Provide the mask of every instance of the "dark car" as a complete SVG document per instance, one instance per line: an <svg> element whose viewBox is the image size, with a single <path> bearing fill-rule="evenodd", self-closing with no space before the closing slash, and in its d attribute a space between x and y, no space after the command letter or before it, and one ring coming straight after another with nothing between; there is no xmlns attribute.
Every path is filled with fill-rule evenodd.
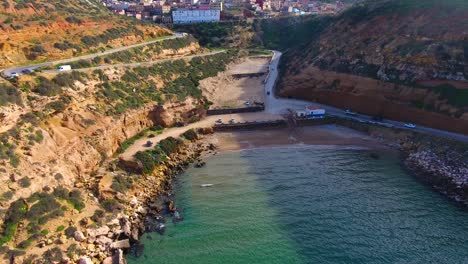
<svg viewBox="0 0 468 264"><path fill-rule="evenodd" d="M29 74L35 72L31 69L25 69L21 71L23 72L21 73L25 74Z"/></svg>
<svg viewBox="0 0 468 264"><path fill-rule="evenodd" d="M270 95L270 92L268 90L267 95Z"/></svg>

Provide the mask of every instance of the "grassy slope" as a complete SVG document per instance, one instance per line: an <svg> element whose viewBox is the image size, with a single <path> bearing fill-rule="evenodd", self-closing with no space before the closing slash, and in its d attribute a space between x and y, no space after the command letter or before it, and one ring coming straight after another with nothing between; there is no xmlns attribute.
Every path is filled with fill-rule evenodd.
<svg viewBox="0 0 468 264"><path fill-rule="evenodd" d="M28 0L5 0L0 7L0 67L27 63L33 61L40 61L70 57L77 55L139 42L146 39L168 34L168 30L138 21L113 14L100 4L92 0L73 1L69 0L62 1Z"/></svg>

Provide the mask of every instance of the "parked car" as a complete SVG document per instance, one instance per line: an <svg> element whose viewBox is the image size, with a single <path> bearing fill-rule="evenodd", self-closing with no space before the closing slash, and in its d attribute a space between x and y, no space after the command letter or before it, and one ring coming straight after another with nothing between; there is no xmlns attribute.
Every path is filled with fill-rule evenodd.
<svg viewBox="0 0 468 264"><path fill-rule="evenodd" d="M249 106L250 106L250 102L246 101L244 104L244 105Z"/></svg>
<svg viewBox="0 0 468 264"><path fill-rule="evenodd" d="M230 119L229 122L230 124L234 124L235 123L235 119Z"/></svg>
<svg viewBox="0 0 468 264"><path fill-rule="evenodd" d="M11 78L15 77L19 77L19 74L17 72L12 72L10 75L10 77L13 77Z"/></svg>
<svg viewBox="0 0 468 264"><path fill-rule="evenodd" d="M215 121L215 123L220 124L224 123L222 121L222 119L219 119Z"/></svg>
<svg viewBox="0 0 468 264"><path fill-rule="evenodd" d="M146 147L150 147L154 144L150 141L147 141L145 145Z"/></svg>
<svg viewBox="0 0 468 264"><path fill-rule="evenodd" d="M351 109L346 109L345 112L346 115L353 115L353 116L357 114L357 113L350 110Z"/></svg>
<svg viewBox="0 0 468 264"><path fill-rule="evenodd" d="M270 91L267 91L267 95L270 95Z"/></svg>
<svg viewBox="0 0 468 264"><path fill-rule="evenodd" d="M404 127L410 128L413 129L411 128L416 128L416 125L411 123L406 123L405 122Z"/></svg>
<svg viewBox="0 0 468 264"><path fill-rule="evenodd" d="M62 65L57 68L59 72L60 71L68 71L72 69L71 66L72 65Z"/></svg>

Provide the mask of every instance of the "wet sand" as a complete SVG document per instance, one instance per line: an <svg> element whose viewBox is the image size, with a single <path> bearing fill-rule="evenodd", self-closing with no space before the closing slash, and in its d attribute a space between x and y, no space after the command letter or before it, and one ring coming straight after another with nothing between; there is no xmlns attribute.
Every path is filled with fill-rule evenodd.
<svg viewBox="0 0 468 264"><path fill-rule="evenodd" d="M335 125L325 125L321 126L299 127L292 130L287 128L283 129L253 130L247 131L217 132L207 140L217 146L219 151L229 151L265 147L271 147L285 145L334 145L360 147L376 149L376 148L383 149L387 147L365 134L351 129Z"/></svg>

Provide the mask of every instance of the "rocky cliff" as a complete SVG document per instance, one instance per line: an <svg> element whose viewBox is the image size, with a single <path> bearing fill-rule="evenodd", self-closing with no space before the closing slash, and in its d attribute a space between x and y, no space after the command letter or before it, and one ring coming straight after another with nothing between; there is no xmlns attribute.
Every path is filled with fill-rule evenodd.
<svg viewBox="0 0 468 264"><path fill-rule="evenodd" d="M170 34L169 30L153 25L149 25L113 14L96 1L49 1L39 0L35 1L21 0L16 1L4 0L0 6L0 68L39 61L69 58L75 56L113 47L119 47L138 43L150 39Z"/></svg>
<svg viewBox="0 0 468 264"><path fill-rule="evenodd" d="M462 1L451 0L445 1L424 0L422 1L369 1L348 10L334 18L312 18L303 22L310 25L308 39L301 38L297 45L291 44L284 54L281 68L282 76L278 86L281 95L315 100L369 114L418 123L468 134L468 89L468 46L466 17L468 16L468 4ZM403 116L399 110L405 109ZM292 31L297 27L291 26Z"/></svg>

